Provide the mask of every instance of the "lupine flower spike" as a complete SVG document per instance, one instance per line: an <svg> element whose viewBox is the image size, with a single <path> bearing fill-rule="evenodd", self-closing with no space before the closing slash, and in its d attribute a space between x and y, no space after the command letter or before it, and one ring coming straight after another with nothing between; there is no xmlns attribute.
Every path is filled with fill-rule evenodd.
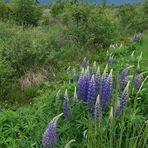
<svg viewBox="0 0 148 148"><path fill-rule="evenodd" d="M73 139L69 141L65 146L65 148L70 148L71 143L75 142L75 139Z"/></svg>
<svg viewBox="0 0 148 148"><path fill-rule="evenodd" d="M111 99L113 91L113 74L112 76L113 69L111 69L108 79L108 92L107 105L108 105Z"/></svg>
<svg viewBox="0 0 148 148"><path fill-rule="evenodd" d="M94 74L89 82L88 89L88 100L87 101L89 106L93 111L94 107L96 100L97 96L96 85L94 78Z"/></svg>
<svg viewBox="0 0 148 148"><path fill-rule="evenodd" d="M102 117L102 111L100 101L100 95L98 95L97 98L95 105L94 112L94 118L96 128L98 124L98 122L101 123Z"/></svg>
<svg viewBox="0 0 148 148"><path fill-rule="evenodd" d="M134 87L135 89L139 89L141 85L141 74L138 74L134 79Z"/></svg>
<svg viewBox="0 0 148 148"><path fill-rule="evenodd" d="M59 118L64 114L62 113L52 119L48 126L47 130L44 132L42 139L42 148L51 147L49 148L54 148L54 147L58 142L57 126L57 122Z"/></svg>
<svg viewBox="0 0 148 148"><path fill-rule="evenodd" d="M55 97L56 101L60 99L60 95L61 91L59 89Z"/></svg>
<svg viewBox="0 0 148 148"><path fill-rule="evenodd" d="M65 98L63 104L63 110L64 116L66 119L70 117L71 116L70 103L68 95L67 89L66 89L64 97Z"/></svg>
<svg viewBox="0 0 148 148"><path fill-rule="evenodd" d="M92 73L95 74L96 74L97 70L96 60L93 64Z"/></svg>
<svg viewBox="0 0 148 148"><path fill-rule="evenodd" d="M95 81L96 85L97 96L100 92L100 82L101 76L100 72L100 68L99 65L96 73L94 76Z"/></svg>
<svg viewBox="0 0 148 148"><path fill-rule="evenodd" d="M118 117L119 116L122 109L124 108L128 98L128 93L130 82L131 81L129 81L126 86L120 98L118 108L117 106L116 113L116 117Z"/></svg>
<svg viewBox="0 0 148 148"><path fill-rule="evenodd" d="M109 85L108 81L109 77L108 79L109 76L107 72L108 70L108 65L106 65L106 66L103 73L101 80L101 88L100 88L101 102L102 108L106 108L107 103L107 99L108 95L107 97L108 89L108 83Z"/></svg>
<svg viewBox="0 0 148 148"><path fill-rule="evenodd" d="M76 88L75 86L74 93L74 101L75 103L78 99Z"/></svg>
<svg viewBox="0 0 148 148"><path fill-rule="evenodd" d="M127 84L127 83L129 79L128 74L128 70L134 66L130 66L128 67L123 70L122 71L120 75L120 84L119 85L120 93L122 93L122 92Z"/></svg>
<svg viewBox="0 0 148 148"><path fill-rule="evenodd" d="M87 68L89 65L89 61L87 61L86 56L83 60L82 65L84 68L84 69L88 69Z"/></svg>

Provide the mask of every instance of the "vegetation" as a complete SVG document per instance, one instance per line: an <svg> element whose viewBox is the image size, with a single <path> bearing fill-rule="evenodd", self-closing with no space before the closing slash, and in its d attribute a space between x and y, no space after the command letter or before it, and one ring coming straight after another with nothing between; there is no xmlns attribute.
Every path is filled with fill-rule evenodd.
<svg viewBox="0 0 148 148"><path fill-rule="evenodd" d="M105 1L101 4L86 4L75 1L67 1L46 5L39 5L33 0L15 0L11 3L5 3L1 0L0 1L0 101L0 147L23 147L21 148L32 147L83 148L114 147L118 148L123 147L145 148L147 144L148 130L147 122L148 118L147 114L148 96L148 85L147 81L148 77L147 59L148 37L147 9L148 3L146 0L144 4L127 4L119 6L113 6L107 5Z"/></svg>

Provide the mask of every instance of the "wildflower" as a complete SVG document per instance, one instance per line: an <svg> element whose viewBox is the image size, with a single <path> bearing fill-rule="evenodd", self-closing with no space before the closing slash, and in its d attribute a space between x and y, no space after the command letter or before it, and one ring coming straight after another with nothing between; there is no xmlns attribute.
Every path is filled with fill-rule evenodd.
<svg viewBox="0 0 148 148"><path fill-rule="evenodd" d="M137 33L135 31L134 37L134 41L137 41Z"/></svg>
<svg viewBox="0 0 148 148"><path fill-rule="evenodd" d="M70 103L68 95L67 89L66 89L64 97L65 98L63 104L63 110L64 116L65 118L69 118L71 115L70 107Z"/></svg>
<svg viewBox="0 0 148 148"><path fill-rule="evenodd" d="M141 85L141 74L138 74L134 79L134 87L135 89L139 89Z"/></svg>
<svg viewBox="0 0 148 148"><path fill-rule="evenodd" d="M108 66L107 64L106 67L104 71L102 76L100 85L101 85L100 91L101 97L101 104L104 109L105 107L107 102L107 98L108 86L109 82L108 84L108 78L109 76L107 72Z"/></svg>
<svg viewBox="0 0 148 148"><path fill-rule="evenodd" d="M78 99L77 92L76 93L76 88L75 86L74 95L74 101L75 103Z"/></svg>
<svg viewBox="0 0 148 148"><path fill-rule="evenodd" d="M60 95L61 91L59 89L55 97L56 100L59 100L60 99Z"/></svg>
<svg viewBox="0 0 148 148"><path fill-rule="evenodd" d="M137 41L140 41L141 39L141 35L140 31L137 35Z"/></svg>
<svg viewBox="0 0 148 148"><path fill-rule="evenodd" d="M130 77L128 77L128 70L134 66L130 66L128 67L123 70L122 71L120 75L120 85L119 86L120 92L122 92L127 84L128 81Z"/></svg>
<svg viewBox="0 0 148 148"><path fill-rule="evenodd" d="M100 72L100 68L99 65L96 73L94 76L94 78L96 85L97 96L100 92L100 84L101 76Z"/></svg>
<svg viewBox="0 0 148 148"><path fill-rule="evenodd" d="M130 81L129 81L126 86L120 98L118 108L117 106L116 112L116 116L119 116L121 111L125 106L126 102L128 98L128 92Z"/></svg>
<svg viewBox="0 0 148 148"><path fill-rule="evenodd" d="M89 61L87 61L86 56L83 60L82 65L84 68L84 69L88 69L87 68L89 65Z"/></svg>
<svg viewBox="0 0 148 148"><path fill-rule="evenodd" d="M99 125L98 124L98 121L100 124L102 117L102 111L100 101L100 97L98 94L96 101L94 109L94 114L95 126Z"/></svg>
<svg viewBox="0 0 148 148"><path fill-rule="evenodd" d="M87 99L88 104L91 108L92 109L93 109L96 101L97 96L96 85L94 78L94 74L89 82L88 89L88 101Z"/></svg>
<svg viewBox="0 0 148 148"><path fill-rule="evenodd" d="M70 75L70 66L69 66L66 71L68 75L69 73Z"/></svg>
<svg viewBox="0 0 148 148"><path fill-rule="evenodd" d="M95 74L96 74L97 71L96 60L93 64L92 73Z"/></svg>
<svg viewBox="0 0 148 148"><path fill-rule="evenodd" d="M77 82L76 72L75 69L72 69L72 76L73 82Z"/></svg>
<svg viewBox="0 0 148 148"><path fill-rule="evenodd" d="M87 70L82 69L82 71L78 84L78 95L80 99L86 102L87 102L88 87L89 79L90 81L89 67L87 67Z"/></svg>
<svg viewBox="0 0 148 148"><path fill-rule="evenodd" d="M138 62L140 62L141 61L143 56L143 52L142 51L138 57Z"/></svg>
<svg viewBox="0 0 148 148"><path fill-rule="evenodd" d="M113 76L112 75L113 69L111 69L108 79L108 94L107 103L109 103L111 99L113 91Z"/></svg>
<svg viewBox="0 0 148 148"><path fill-rule="evenodd" d="M110 56L108 62L108 63L111 67L115 62L114 58L112 57L114 56Z"/></svg>
<svg viewBox="0 0 148 148"><path fill-rule="evenodd" d="M48 126L47 130L44 132L42 139L42 147L44 148L48 147L53 148L58 142L57 126L57 122L59 118L64 114L62 113L52 119Z"/></svg>

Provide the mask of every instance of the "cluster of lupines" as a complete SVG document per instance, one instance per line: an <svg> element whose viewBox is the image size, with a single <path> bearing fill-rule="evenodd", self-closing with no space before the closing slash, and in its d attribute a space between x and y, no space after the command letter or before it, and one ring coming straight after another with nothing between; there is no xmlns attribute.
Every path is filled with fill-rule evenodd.
<svg viewBox="0 0 148 148"><path fill-rule="evenodd" d="M42 147L45 148L47 147L54 148L55 146L58 142L57 126L57 122L59 118L64 114L62 113L52 119L48 126L47 130L44 132L42 139Z"/></svg>
<svg viewBox="0 0 148 148"><path fill-rule="evenodd" d="M66 89L64 97L65 98L63 104L63 110L64 116L66 119L70 117L71 116L70 103L68 95L67 89Z"/></svg>
<svg viewBox="0 0 148 148"><path fill-rule="evenodd" d="M82 74L81 72L80 78L78 82L78 93L79 99L80 99L88 103L89 107L93 110L94 108L97 96L100 94L101 100L101 104L103 108L107 107L109 103L112 96L113 87L113 83L112 70L111 70L109 75L108 73L108 64L106 67L102 76L101 78L100 72L100 68L99 66L97 70L96 62L94 62L92 70L92 75L90 79L89 69L88 71L89 66L87 69L87 70L82 69Z"/></svg>
<svg viewBox="0 0 148 148"><path fill-rule="evenodd" d="M125 106L126 102L128 98L128 94L130 81L129 80L123 92L122 93L122 94L119 101L119 105L117 106L116 113L116 117L118 117L120 115L121 111Z"/></svg>

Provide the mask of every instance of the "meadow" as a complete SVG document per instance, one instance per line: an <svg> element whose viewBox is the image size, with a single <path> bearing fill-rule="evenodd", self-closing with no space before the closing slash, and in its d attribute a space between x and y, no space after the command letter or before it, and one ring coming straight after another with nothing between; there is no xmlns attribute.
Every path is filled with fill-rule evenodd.
<svg viewBox="0 0 148 148"><path fill-rule="evenodd" d="M100 4L88 4L71 1L57 2L52 4L40 5L33 0L15 0L11 3L6 3L0 0L0 147L3 148L98 148L146 148L148 144L148 65L148 1L142 4L107 5L105 2Z"/></svg>

